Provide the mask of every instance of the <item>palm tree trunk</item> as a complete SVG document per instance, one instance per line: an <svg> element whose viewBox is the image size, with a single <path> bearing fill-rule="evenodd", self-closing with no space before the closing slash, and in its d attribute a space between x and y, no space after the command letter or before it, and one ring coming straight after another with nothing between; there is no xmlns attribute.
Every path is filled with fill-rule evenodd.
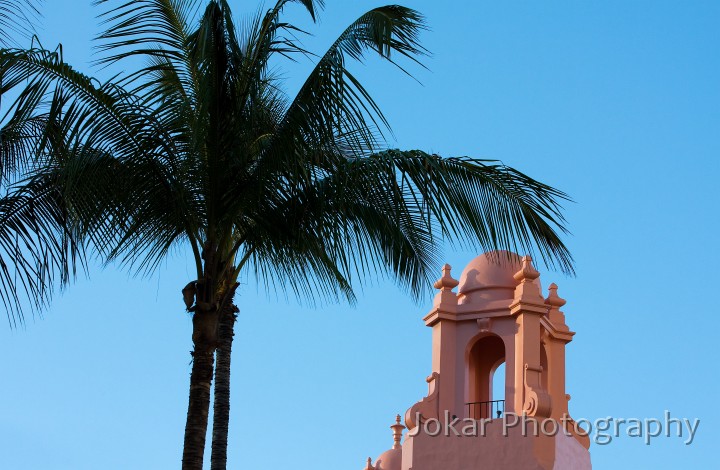
<svg viewBox="0 0 720 470"><path fill-rule="evenodd" d="M215 372L215 381L213 411L213 430L212 437L211 470L226 470L229 424L230 400L230 373L232 344L234 335L234 326L239 310L234 304L230 304L221 314L219 319L218 332L217 365Z"/></svg>
<svg viewBox="0 0 720 470"><path fill-rule="evenodd" d="M206 312L196 311L193 317L193 336L194 350L191 354L193 358L193 363L190 381L190 394L185 432L182 465L182 470L202 470L208 423L211 387L213 371L214 354L217 342L217 312Z"/></svg>

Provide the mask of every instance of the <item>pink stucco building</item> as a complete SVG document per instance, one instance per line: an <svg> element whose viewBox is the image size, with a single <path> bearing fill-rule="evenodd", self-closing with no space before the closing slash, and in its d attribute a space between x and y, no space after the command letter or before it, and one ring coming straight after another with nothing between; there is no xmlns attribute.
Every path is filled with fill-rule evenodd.
<svg viewBox="0 0 720 470"><path fill-rule="evenodd" d="M549 284L547 296L543 295L538 272L532 265L532 259L507 252L497 251L480 255L469 263L458 280L452 278L450 266L445 265L435 287L438 291L432 309L424 318L426 325L432 328L432 373L427 378L429 394L406 411L404 426L399 415L392 427L394 447L366 463L365 470L426 470L553 469L582 470L591 468L588 436L569 416L565 379L565 349L573 336L560 309L566 302L557 295L557 285ZM493 382L496 370L505 363L504 397L493 396L493 390L504 389Z"/></svg>

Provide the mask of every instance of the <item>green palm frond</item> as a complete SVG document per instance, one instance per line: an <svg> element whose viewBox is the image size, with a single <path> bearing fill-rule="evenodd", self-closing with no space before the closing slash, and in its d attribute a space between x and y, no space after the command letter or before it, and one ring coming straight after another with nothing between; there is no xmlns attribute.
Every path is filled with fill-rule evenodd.
<svg viewBox="0 0 720 470"><path fill-rule="evenodd" d="M18 42L15 35L28 39L34 31L34 27L40 15L38 8L42 0L0 0L0 47L18 46Z"/></svg>
<svg viewBox="0 0 720 470"><path fill-rule="evenodd" d="M289 107L281 129L276 139L280 154L286 154L285 145L306 141L309 146L321 147L334 144L338 136L343 136L347 148L357 156L366 155L368 151L376 149L379 143L378 134L390 128L388 121L369 93L346 67L346 57L360 61L369 51L397 65L392 54L398 54L417 62L416 57L426 54L426 50L419 44L419 33L425 29L423 17L413 10L394 5L374 9L363 15L346 29L322 57Z"/></svg>
<svg viewBox="0 0 720 470"><path fill-rule="evenodd" d="M112 81L101 83L77 71L63 61L61 50L51 51L36 48L27 50L3 50L0 56L0 75L3 79L3 92L25 83L20 95L8 108L6 116L13 120L25 121L33 114L52 112L62 123L65 130L71 133L63 138L74 145L83 145L110 152L120 153L137 148L139 141L135 131L140 126L132 123L143 119L143 113L137 100Z"/></svg>
<svg viewBox="0 0 720 470"><path fill-rule="evenodd" d="M383 163L378 167L394 174L403 190L412 195L412 201L422 212L435 219L443 237L450 242L465 242L467 246L479 245L483 250L506 250L531 253L537 248L542 259L550 266L555 266L567 273L573 273L572 257L559 236L567 233L561 205L562 201L569 201L569 197L564 193L541 183L512 168L494 161L482 160L467 157L445 158L417 150L411 151L389 150L373 156L368 160L379 160ZM387 174L383 180L389 179Z"/></svg>
<svg viewBox="0 0 720 470"><path fill-rule="evenodd" d="M392 150L357 159L339 159L336 167L315 183L285 197L273 207L263 206L254 220L263 226L284 221L289 238L309 233L320 239L345 279L362 282L371 273L386 272L419 297L434 275L439 261L437 248L441 240L485 250L506 250L531 253L536 250L547 264L572 274L572 258L559 237L566 232L560 202L569 200L566 195L498 162L466 158L445 158L419 151Z"/></svg>
<svg viewBox="0 0 720 470"><path fill-rule="evenodd" d="M99 64L109 64L134 56L162 55L183 62L186 44L191 29L198 19L202 2L198 0L141 0L122 2L114 0L94 0L95 5L108 6L113 3L120 4L104 11L99 17L106 30L97 37L99 43L98 50L105 56L99 60Z"/></svg>
<svg viewBox="0 0 720 470"><path fill-rule="evenodd" d="M6 310L10 327L16 327L24 322L23 298L35 310L40 310L58 285L63 286L74 276L77 268L83 264L82 247L76 244L76 236L71 231L66 208L53 182L37 177L19 186L10 188L0 200L0 298Z"/></svg>

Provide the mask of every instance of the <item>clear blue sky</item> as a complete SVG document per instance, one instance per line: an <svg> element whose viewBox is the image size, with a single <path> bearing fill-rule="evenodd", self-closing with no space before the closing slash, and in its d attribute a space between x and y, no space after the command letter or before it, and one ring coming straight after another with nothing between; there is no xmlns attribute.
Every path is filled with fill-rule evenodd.
<svg viewBox="0 0 720 470"><path fill-rule="evenodd" d="M438 2L417 0L404 3L425 13L432 28L423 38L433 57L426 62L431 71L416 70L422 86L374 60L357 69L388 115L398 139L392 146L499 159L569 193L577 202L566 207L572 236L566 239L577 261L576 279L542 269L545 286L555 280L566 300L567 323L578 333L568 348L567 388L574 417L661 417L667 408L675 416L702 419L695 442L685 447L680 439L658 438L648 447L640 439L620 438L608 445L591 447L594 469L645 469L710 468L716 464L719 381L718 376L717 250L720 135L720 1L607 0ZM90 275L56 297L50 309L18 331L0 328L0 469L173 469L179 466L190 370L191 318L184 310L179 290L193 277L187 252L178 252L153 278L136 279L115 267L91 269ZM357 469L391 445L390 423L427 392L424 378L430 371L430 330L420 321L430 306L430 292L419 305L387 281L364 289L357 306L300 307L295 299L275 296L246 276L236 301L241 310L234 349L232 415L229 458L231 468ZM47 46L62 41L67 60L90 72L90 38L99 30L89 1L47 1L41 36ZM308 46L319 53L348 22L379 2L331 0ZM476 253L446 248L444 257L458 272ZM296 89L311 65L304 63L288 68L288 89ZM236 16L256 9L255 2L236 2Z"/></svg>

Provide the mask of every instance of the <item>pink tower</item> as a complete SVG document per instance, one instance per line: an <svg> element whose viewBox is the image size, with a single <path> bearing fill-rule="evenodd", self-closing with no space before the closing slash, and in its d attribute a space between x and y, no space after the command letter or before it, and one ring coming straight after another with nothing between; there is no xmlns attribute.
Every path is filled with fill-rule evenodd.
<svg viewBox="0 0 720 470"><path fill-rule="evenodd" d="M558 296L556 284L550 284L548 297L543 297L539 276L529 256L522 258L511 252L495 251L476 257L463 271L459 282L451 277L449 264L442 267L442 276L434 285L439 290L432 309L424 318L426 325L432 328L432 373L426 380L429 386L429 394L406 411L404 428L398 416L393 426L394 447L380 455L374 463L368 458L365 470L470 470L504 469L583 470L591 468L588 435L569 417L568 402L570 398L565 389L565 347L573 338L560 309L566 302ZM493 396L493 390L503 390L502 386L492 384L496 370L505 364L504 396ZM401 435L406 426L407 432L401 445Z"/></svg>

